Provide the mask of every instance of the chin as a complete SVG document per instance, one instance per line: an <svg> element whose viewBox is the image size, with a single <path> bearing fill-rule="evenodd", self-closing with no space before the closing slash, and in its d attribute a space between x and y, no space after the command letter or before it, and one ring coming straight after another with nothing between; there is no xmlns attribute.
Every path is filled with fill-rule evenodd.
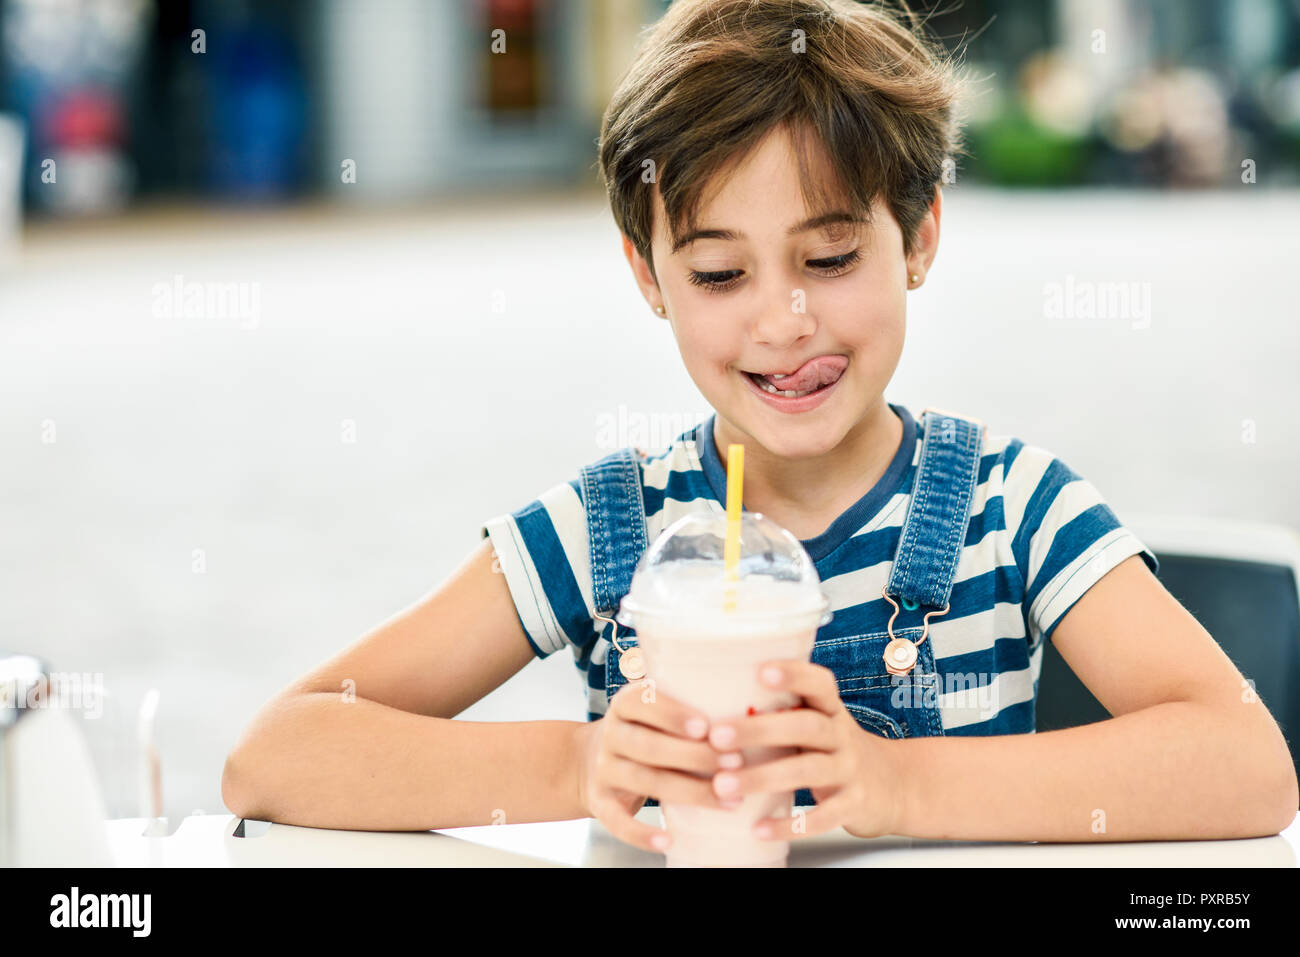
<svg viewBox="0 0 1300 957"><path fill-rule="evenodd" d="M841 441L843 434L829 419L820 422L798 421L798 417L791 417L791 421L787 424L752 421L741 425L769 454L782 458L801 459L822 456L832 451Z"/></svg>

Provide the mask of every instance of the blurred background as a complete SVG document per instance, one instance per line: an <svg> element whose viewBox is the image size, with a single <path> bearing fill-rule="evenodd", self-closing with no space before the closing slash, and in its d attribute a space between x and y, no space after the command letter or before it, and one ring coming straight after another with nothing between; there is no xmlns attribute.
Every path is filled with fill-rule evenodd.
<svg viewBox="0 0 1300 957"><path fill-rule="evenodd" d="M643 302L624 261L594 161L600 116L644 28L668 7L662 0L209 0L0 0L0 647L41 655L54 670L100 676L118 703L117 727L86 721L113 816L142 814L121 740L146 689L159 689L158 738L166 813L219 812L221 763L243 726L275 691L439 584L477 544L483 519L518 507L620 445L662 446L711 412L683 369L668 327ZM924 287L909 296L909 341L889 401L955 409L1057 454L1099 488L1120 515L1151 512L1299 525L1300 368L1293 274L1300 244L1300 0L968 0L939 6L929 24L979 80L965 104L969 153L946 175L942 244ZM586 700L569 656L534 663L463 716L476 720L583 719Z"/></svg>

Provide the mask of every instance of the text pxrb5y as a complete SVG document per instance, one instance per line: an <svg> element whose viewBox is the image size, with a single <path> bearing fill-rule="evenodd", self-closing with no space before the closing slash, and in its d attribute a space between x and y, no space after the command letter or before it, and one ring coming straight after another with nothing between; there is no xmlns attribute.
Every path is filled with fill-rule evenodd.
<svg viewBox="0 0 1300 957"><path fill-rule="evenodd" d="M1130 904L1155 906L1161 908L1168 904L1186 905L1196 903L1203 905L1245 906L1248 902L1251 894L1247 892L1203 892L1198 895L1186 892L1181 892L1174 894L1162 894L1152 895L1130 894Z"/></svg>

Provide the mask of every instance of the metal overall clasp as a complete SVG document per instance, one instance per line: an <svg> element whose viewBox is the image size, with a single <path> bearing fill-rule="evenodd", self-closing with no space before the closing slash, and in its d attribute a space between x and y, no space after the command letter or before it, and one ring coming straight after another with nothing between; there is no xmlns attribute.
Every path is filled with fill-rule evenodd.
<svg viewBox="0 0 1300 957"><path fill-rule="evenodd" d="M612 626L611 639L612 645L620 652L619 665L619 671L630 681L637 680L645 676L646 670L643 656L640 648L625 649L617 641L617 624L612 618L608 618L597 612L593 616L599 620L607 622Z"/></svg>
<svg viewBox="0 0 1300 957"><path fill-rule="evenodd" d="M925 616L923 622L924 626L922 635L916 642L900 637L896 637L893 632L893 623L900 611L898 603L888 594L886 585L882 590L882 596L895 608L887 625L889 640L882 655L888 673L895 675L908 675L918 660L918 646L927 639L930 617L945 614L950 610L950 603L946 604L943 609L930 611ZM918 606L913 602L908 609L911 610Z"/></svg>

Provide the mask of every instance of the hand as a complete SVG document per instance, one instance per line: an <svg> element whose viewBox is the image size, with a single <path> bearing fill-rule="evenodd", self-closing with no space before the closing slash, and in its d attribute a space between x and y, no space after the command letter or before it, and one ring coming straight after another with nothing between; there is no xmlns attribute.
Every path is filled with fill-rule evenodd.
<svg viewBox="0 0 1300 957"><path fill-rule="evenodd" d="M635 820L634 814L644 805L647 796L673 803L720 808L727 806L711 789L711 775L721 768L741 766L742 758L734 749L720 753L705 740L710 725L704 714L657 690L647 681L629 682L612 697L605 716L580 728L583 743L578 776L582 804L588 815L597 818L615 837L634 846L662 853L672 840L665 830Z"/></svg>
<svg viewBox="0 0 1300 957"><path fill-rule="evenodd" d="M801 697L802 707L715 722L708 740L719 751L762 746L799 747L799 754L773 759L741 770L720 772L713 777L714 793L726 798L809 787L817 804L815 809L785 818L764 818L756 823L755 832L758 837L785 840L822 833L841 826L857 837L871 837L895 832L901 809L901 784L896 743L863 730L841 702L834 673L824 667L801 661L769 661L760 666L760 682L769 687L786 689Z"/></svg>

